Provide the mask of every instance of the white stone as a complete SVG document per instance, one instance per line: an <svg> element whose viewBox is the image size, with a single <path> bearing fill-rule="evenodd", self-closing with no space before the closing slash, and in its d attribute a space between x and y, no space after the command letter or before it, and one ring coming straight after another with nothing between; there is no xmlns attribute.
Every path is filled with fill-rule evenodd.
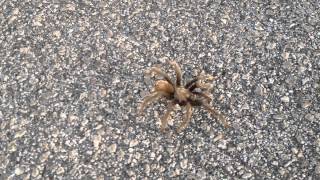
<svg viewBox="0 0 320 180"><path fill-rule="evenodd" d="M283 96L282 98L281 96L281 101L287 103L290 101L289 97L287 96Z"/></svg>
<svg viewBox="0 0 320 180"><path fill-rule="evenodd" d="M113 144L108 147L108 151L111 153L115 153L117 149L117 144Z"/></svg>
<svg viewBox="0 0 320 180"><path fill-rule="evenodd" d="M139 141L135 139L133 140L131 140L129 144L129 147L133 147L137 145L138 145Z"/></svg>
<svg viewBox="0 0 320 180"><path fill-rule="evenodd" d="M188 164L188 159L185 159L181 161L180 164L180 165L182 169L186 169Z"/></svg>
<svg viewBox="0 0 320 180"><path fill-rule="evenodd" d="M102 138L100 135L96 135L96 137L95 135L93 140L94 148L97 150L98 149L101 142Z"/></svg>

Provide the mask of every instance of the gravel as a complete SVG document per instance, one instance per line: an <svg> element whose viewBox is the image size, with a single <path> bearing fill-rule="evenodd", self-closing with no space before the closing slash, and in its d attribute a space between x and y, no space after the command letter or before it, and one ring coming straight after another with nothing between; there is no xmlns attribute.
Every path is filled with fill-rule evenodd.
<svg viewBox="0 0 320 180"><path fill-rule="evenodd" d="M172 1L79 1L75 2L23 1L0 1L0 179L175 179L320 179L320 12L320 4L317 0L285 1L234 1L206 0L182 2ZM226 129L203 109L195 108L190 125L180 134L175 133L185 109L179 107L172 115L167 134L159 130L159 120L167 107L164 100L149 106L141 117L137 113L137 108L143 97L149 93L155 81L143 73L152 66L160 66L172 75L172 71L166 63L167 60L176 60L181 66L186 80L203 71L217 77L213 83L213 106L224 113L232 127Z"/></svg>

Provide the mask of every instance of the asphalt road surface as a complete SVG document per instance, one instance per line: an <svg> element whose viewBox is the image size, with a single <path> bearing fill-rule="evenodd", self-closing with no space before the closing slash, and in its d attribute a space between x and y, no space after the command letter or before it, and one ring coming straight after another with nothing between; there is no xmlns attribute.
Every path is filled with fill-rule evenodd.
<svg viewBox="0 0 320 180"><path fill-rule="evenodd" d="M0 179L212 179L320 179L320 6L318 0L268 1L223 1L219 0L181 1L93 1L87 0L71 2L63 1L43 1L31 0L25 1L5 0L0 2ZM174 59L182 66L184 82L203 72L217 77L212 83L212 106L224 114L232 127L226 128L202 108L195 108L189 126L180 133L176 131L185 113L185 108L176 106L169 122L167 133L160 132L160 119L166 110L168 101L163 99L149 105L141 116L137 115L137 108L145 95L150 94L156 78L146 76L145 71L154 66L160 67L170 75L175 76L167 62Z"/></svg>

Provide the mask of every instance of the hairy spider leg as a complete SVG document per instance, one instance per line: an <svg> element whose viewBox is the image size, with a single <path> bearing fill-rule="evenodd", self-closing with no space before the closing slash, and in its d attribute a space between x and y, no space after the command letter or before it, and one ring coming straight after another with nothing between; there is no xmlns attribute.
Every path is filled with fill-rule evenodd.
<svg viewBox="0 0 320 180"><path fill-rule="evenodd" d="M138 113L141 114L142 114L143 111L147 104L148 104L155 101L163 95L165 94L162 92L154 92L146 96L141 104L140 108Z"/></svg>
<svg viewBox="0 0 320 180"><path fill-rule="evenodd" d="M210 86L209 84L205 83L200 83L197 81L204 80L213 80L214 78L213 76L209 75L200 75L196 77L190 81L185 85L185 88L191 90L189 91L193 91L194 89L199 87L206 88L206 86Z"/></svg>
<svg viewBox="0 0 320 180"><path fill-rule="evenodd" d="M153 72L161 76L171 84L174 86L174 85L170 77L159 68L155 67L153 67L150 69L150 73Z"/></svg>
<svg viewBox="0 0 320 180"><path fill-rule="evenodd" d="M177 131L179 133L184 129L186 128L189 123L191 119L192 113L192 107L190 103L187 103L186 108L187 112L184 120L179 127Z"/></svg>
<svg viewBox="0 0 320 180"><path fill-rule="evenodd" d="M166 127L167 127L168 123L168 120L171 112L173 111L175 103L172 102L168 105L167 110L165 114L161 119L161 131L164 132Z"/></svg>
<svg viewBox="0 0 320 180"><path fill-rule="evenodd" d="M202 104L205 109L209 111L212 115L220 121L221 121L225 128L226 126L226 128L230 127L230 126L226 120L223 116L224 115L222 115L216 110L211 107L210 106L209 104L205 103Z"/></svg>
<svg viewBox="0 0 320 180"><path fill-rule="evenodd" d="M176 75L176 86L181 86L182 76L181 68L180 67L176 62L177 61L173 61L168 63L171 65L172 65L175 71Z"/></svg>
<svg viewBox="0 0 320 180"><path fill-rule="evenodd" d="M194 89L199 88L202 90L209 90L211 87L212 86L208 83L201 83L198 81L192 85L189 89L189 91L193 92Z"/></svg>
<svg viewBox="0 0 320 180"><path fill-rule="evenodd" d="M194 78L188 82L185 86L186 89L189 89L194 83L198 81L198 77L196 77Z"/></svg>
<svg viewBox="0 0 320 180"><path fill-rule="evenodd" d="M201 92L192 92L192 93L200 96L204 98L209 102L213 101L212 100L212 96L211 98L207 93Z"/></svg>

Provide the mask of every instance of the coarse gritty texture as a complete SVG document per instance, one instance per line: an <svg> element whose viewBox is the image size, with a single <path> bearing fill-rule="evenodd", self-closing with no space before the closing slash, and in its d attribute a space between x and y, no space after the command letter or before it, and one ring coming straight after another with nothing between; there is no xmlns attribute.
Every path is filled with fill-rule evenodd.
<svg viewBox="0 0 320 180"><path fill-rule="evenodd" d="M196 1L109 1L103 2L86 0L69 3L65 1L28 1L6 0L0 3L0 179L155 179L161 178L198 179L320 179L320 173L320 42L320 6L318 0L266 1L227 1L216 0ZM213 84L213 106L225 114L231 126L228 130L202 109L195 109L189 126L181 133L175 133L185 109L177 107L169 124L169 133L160 133L159 120L166 108L166 101L152 104L144 112L143 116L137 116L137 108L142 99L152 88L154 79L144 75L144 71L153 66L161 66L173 76L173 72L165 62L174 59L183 67L184 79L190 79L202 70L217 77Z"/></svg>

